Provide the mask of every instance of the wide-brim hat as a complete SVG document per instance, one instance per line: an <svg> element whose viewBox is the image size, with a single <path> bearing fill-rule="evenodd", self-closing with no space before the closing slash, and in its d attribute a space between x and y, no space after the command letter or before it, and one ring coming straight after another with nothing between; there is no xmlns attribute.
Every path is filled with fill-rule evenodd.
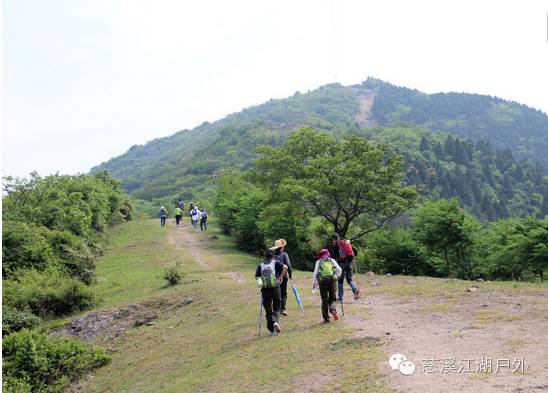
<svg viewBox="0 0 548 393"><path fill-rule="evenodd" d="M320 250L318 254L320 258L330 257L330 253L328 249L323 249L321 250Z"/></svg>
<svg viewBox="0 0 548 393"><path fill-rule="evenodd" d="M268 249L273 251L280 248L285 246L287 243L286 241L282 239L279 239L275 241L273 246Z"/></svg>

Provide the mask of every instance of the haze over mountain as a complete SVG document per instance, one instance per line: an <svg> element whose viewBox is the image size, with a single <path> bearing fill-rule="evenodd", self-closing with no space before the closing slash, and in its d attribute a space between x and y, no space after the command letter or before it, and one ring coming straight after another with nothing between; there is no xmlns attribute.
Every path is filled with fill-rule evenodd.
<svg viewBox="0 0 548 393"><path fill-rule="evenodd" d="M322 130L339 136L347 132L357 134L373 140L384 140L405 156L407 183L415 184L424 195L436 192L445 197L457 196L478 216L490 219L512 215L540 214L547 209L548 189L542 180L548 165L548 116L540 111L518 103L484 95L460 93L427 94L369 77L364 83L348 86L330 84L305 93L298 92L289 98L273 100L228 116L216 122L203 124L191 130L183 130L171 136L132 147L124 154L93 168L92 172L106 170L121 181L125 190L136 197L149 200L154 198L182 196L191 197L204 188L219 170L227 168L247 169L253 160L255 146L262 144L280 145L293 130L304 127Z"/></svg>

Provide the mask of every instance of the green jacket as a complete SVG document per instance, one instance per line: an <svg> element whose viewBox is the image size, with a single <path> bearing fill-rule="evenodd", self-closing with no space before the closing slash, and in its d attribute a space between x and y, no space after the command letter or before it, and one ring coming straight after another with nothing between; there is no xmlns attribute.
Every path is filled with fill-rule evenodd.
<svg viewBox="0 0 548 393"><path fill-rule="evenodd" d="M183 214L183 213L182 209L181 209L177 207L173 210L173 214L176 216L182 216Z"/></svg>

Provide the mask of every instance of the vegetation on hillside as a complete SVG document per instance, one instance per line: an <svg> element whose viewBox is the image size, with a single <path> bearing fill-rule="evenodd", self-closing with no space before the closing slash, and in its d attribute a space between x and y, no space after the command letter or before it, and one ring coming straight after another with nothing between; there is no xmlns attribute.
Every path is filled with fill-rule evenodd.
<svg viewBox="0 0 548 393"><path fill-rule="evenodd" d="M327 85L313 91L297 93L285 99L276 99L231 115L214 123L205 123L192 130L184 130L169 137L155 140L142 146L134 146L126 153L96 167L92 171L107 170L123 183L124 189L135 197L149 201L155 205L170 204L178 198L203 201L212 199L216 180L221 171L232 168L242 171L248 170L257 156L255 148L262 145L281 146L296 129L309 128L327 132L338 139L347 134L358 135L377 142L384 141L404 157L406 184L415 185L422 195L437 194L446 198L458 197L467 209L480 218L486 220L533 214L542 217L548 210L548 181L543 179L546 167L543 154L537 152L547 150L548 116L525 106L486 96L453 93L429 95L370 78L365 82L355 86ZM371 106L362 105L365 99Z"/></svg>
<svg viewBox="0 0 548 393"><path fill-rule="evenodd" d="M237 246L246 251L263 250L276 239L283 238L288 241L287 249L293 254L296 267L310 268L314 259L314 251L329 246L330 234L335 233L354 240L358 248L366 251L359 254L357 260L360 267L386 273L440 276L470 279L542 279L548 265L548 217L541 220L532 216L522 219L512 218L485 225L461 207L458 198L450 200L432 194L415 208L411 209L415 195L413 187L403 186L403 170L400 157L382 144L376 145L355 136L349 136L337 141L330 135L309 130L300 130L279 148L265 147L258 150L260 155L252 169L243 174L233 171L226 172L220 179L217 191L216 209L223 232L234 236ZM347 159L344 152L352 152ZM466 148L475 146L470 143Z"/></svg>
<svg viewBox="0 0 548 393"><path fill-rule="evenodd" d="M41 319L65 315L91 307L97 300L89 285L94 281L96 257L103 252L106 229L132 218L132 208L118 183L104 171L94 175L62 176L56 175L43 178L33 173L29 179L4 178L2 250L3 304L3 392L54 392L63 391L69 381L87 370L100 366L108 362L109 357L102 350L93 350L72 339L57 339L37 331Z"/></svg>

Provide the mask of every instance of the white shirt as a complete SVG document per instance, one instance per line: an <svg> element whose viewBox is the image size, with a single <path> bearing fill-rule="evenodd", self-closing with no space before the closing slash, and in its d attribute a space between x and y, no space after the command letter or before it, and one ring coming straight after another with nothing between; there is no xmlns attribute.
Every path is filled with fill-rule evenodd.
<svg viewBox="0 0 548 393"><path fill-rule="evenodd" d="M318 277L317 277L319 272L320 262L324 259L318 259L315 264L315 268L313 274L313 284L317 286L318 284ZM335 267L336 271L336 274L335 279L336 279L341 276L342 272L341 268L335 260L331 258L326 258L330 260Z"/></svg>

